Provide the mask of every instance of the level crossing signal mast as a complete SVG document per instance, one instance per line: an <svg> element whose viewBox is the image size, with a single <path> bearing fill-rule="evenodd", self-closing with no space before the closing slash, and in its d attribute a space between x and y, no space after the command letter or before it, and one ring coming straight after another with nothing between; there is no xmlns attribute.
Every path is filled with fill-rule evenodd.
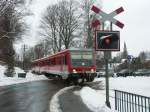
<svg viewBox="0 0 150 112"><path fill-rule="evenodd" d="M104 28L101 32L100 29L98 32L96 29L95 34L95 47L96 51L104 51L105 65L106 79L105 77L106 91L106 105L111 108L110 102L109 99L109 83L108 66L108 62L110 54L111 54L110 51L120 51L120 32L118 31L112 31L112 25L113 23L114 24L120 28L123 28L124 26L124 24L116 19L114 17L119 14L123 12L124 11L123 7L121 7L112 12L108 14L103 11L97 7L93 5L91 9L94 12L101 17L100 20L97 19L92 22L92 27L95 28L99 25L104 25L102 24L106 22L104 21L109 21L111 23L110 25L111 31L105 31Z"/></svg>
<svg viewBox="0 0 150 112"><path fill-rule="evenodd" d="M96 51L119 51L120 49L120 32L118 31L101 31L97 30L95 34L96 34L95 38L96 36L96 43L95 41L96 45Z"/></svg>

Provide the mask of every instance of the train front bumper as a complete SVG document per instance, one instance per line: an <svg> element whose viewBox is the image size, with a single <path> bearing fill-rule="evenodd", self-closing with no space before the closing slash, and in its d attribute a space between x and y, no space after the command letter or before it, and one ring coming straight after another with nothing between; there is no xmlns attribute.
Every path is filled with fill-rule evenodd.
<svg viewBox="0 0 150 112"><path fill-rule="evenodd" d="M79 79L83 79L87 81L88 82L90 82L94 80L94 78L98 75L95 73L72 73L71 72L70 77Z"/></svg>

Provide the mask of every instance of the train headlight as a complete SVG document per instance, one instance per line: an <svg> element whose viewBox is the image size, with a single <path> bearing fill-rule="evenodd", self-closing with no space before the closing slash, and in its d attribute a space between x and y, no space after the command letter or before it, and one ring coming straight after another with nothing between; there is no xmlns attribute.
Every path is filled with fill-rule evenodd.
<svg viewBox="0 0 150 112"><path fill-rule="evenodd" d="M78 72L74 69L73 68L73 73L77 73Z"/></svg>
<svg viewBox="0 0 150 112"><path fill-rule="evenodd" d="M91 69L91 73L94 73L94 69Z"/></svg>

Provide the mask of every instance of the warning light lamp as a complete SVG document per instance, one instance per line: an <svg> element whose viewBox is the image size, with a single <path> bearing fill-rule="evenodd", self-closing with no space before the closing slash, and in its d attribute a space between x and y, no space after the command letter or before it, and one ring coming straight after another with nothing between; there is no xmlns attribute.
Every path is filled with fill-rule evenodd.
<svg viewBox="0 0 150 112"><path fill-rule="evenodd" d="M120 35L119 31L97 31L96 34L96 50L99 51L119 51L120 49Z"/></svg>
<svg viewBox="0 0 150 112"><path fill-rule="evenodd" d="M104 40L105 44L109 45L111 43L111 39L109 38L107 38Z"/></svg>

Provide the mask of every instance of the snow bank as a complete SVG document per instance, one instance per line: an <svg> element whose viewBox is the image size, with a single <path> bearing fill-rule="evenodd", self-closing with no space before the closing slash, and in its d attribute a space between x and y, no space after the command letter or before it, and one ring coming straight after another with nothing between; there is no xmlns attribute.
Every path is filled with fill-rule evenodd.
<svg viewBox="0 0 150 112"><path fill-rule="evenodd" d="M0 66L0 78L1 78L5 75L3 75L6 69L6 67L1 65Z"/></svg>
<svg viewBox="0 0 150 112"><path fill-rule="evenodd" d="M30 81L39 80L50 80L44 75L36 75L30 72L28 72L26 78L26 79Z"/></svg>
<svg viewBox="0 0 150 112"><path fill-rule="evenodd" d="M80 94L81 98L84 103L85 104L86 104L89 109L94 112L117 112L115 111L114 111L108 108L105 104L105 96L102 94L98 94L100 93L95 90L88 87L85 87L81 89Z"/></svg>
<svg viewBox="0 0 150 112"><path fill-rule="evenodd" d="M28 74L27 72L27 77L25 78L19 78L15 76L16 77L4 77L0 78L0 86L10 85L15 84L28 82L42 80L49 80L43 75L38 76L33 74L29 72Z"/></svg>
<svg viewBox="0 0 150 112"><path fill-rule="evenodd" d="M18 77L18 73L25 73L24 70L21 69L17 67L15 67L15 72L14 77L7 77L4 75L5 69L6 71L6 66L4 66L0 65L0 86L10 85L15 84L28 82L42 80L49 80L43 75L37 75L33 74L30 72L29 71L26 75L26 78L20 78Z"/></svg>

